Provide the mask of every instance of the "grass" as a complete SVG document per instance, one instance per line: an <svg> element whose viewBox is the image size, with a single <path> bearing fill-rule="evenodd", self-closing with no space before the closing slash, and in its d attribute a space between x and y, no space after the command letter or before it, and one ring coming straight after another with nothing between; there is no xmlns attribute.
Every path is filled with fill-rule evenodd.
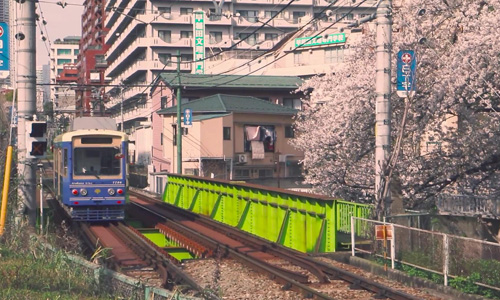
<svg viewBox="0 0 500 300"><path fill-rule="evenodd" d="M111 299L118 299L105 293L90 274L87 274L85 269L72 263L62 251L52 251L42 246L40 240L33 235L29 234L30 229L24 226L15 230L8 228L0 240L0 292L0 299L69 299L96 299L100 300Z"/></svg>

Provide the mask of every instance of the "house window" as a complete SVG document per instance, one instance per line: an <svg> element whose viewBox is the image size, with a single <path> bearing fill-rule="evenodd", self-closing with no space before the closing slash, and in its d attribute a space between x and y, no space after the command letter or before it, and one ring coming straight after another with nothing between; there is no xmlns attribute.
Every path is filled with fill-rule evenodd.
<svg viewBox="0 0 500 300"><path fill-rule="evenodd" d="M245 152L252 152L252 142L260 142L264 149L264 152L274 152L275 148L276 140L275 127L271 125L263 125L257 126L253 125L244 126L244 146Z"/></svg>
<svg viewBox="0 0 500 300"><path fill-rule="evenodd" d="M287 126L285 126L285 138L294 138L294 131L293 126L289 125Z"/></svg>
<svg viewBox="0 0 500 300"><path fill-rule="evenodd" d="M231 127L223 127L223 140L231 140Z"/></svg>
<svg viewBox="0 0 500 300"><path fill-rule="evenodd" d="M256 33L251 34L249 33L239 33L238 37L240 38L238 39L245 40L248 44L253 45L254 45L258 43L258 34Z"/></svg>
<svg viewBox="0 0 500 300"><path fill-rule="evenodd" d="M161 133L160 141L160 145L163 145L163 133Z"/></svg>
<svg viewBox="0 0 500 300"><path fill-rule="evenodd" d="M250 22L256 22L258 19L258 11L252 10L238 10L237 13L239 13L241 17L242 17L249 21Z"/></svg>
<svg viewBox="0 0 500 300"><path fill-rule="evenodd" d="M302 57L302 53L300 52L296 52L298 53L294 53L294 65L299 66L303 65Z"/></svg>
<svg viewBox="0 0 500 300"><path fill-rule="evenodd" d="M193 12L193 8L182 8L181 6L180 10L180 14L183 15L191 15Z"/></svg>
<svg viewBox="0 0 500 300"><path fill-rule="evenodd" d="M265 16L266 20L273 18L276 16L277 16L278 12L279 11L265 11Z"/></svg>
<svg viewBox="0 0 500 300"><path fill-rule="evenodd" d="M176 146L177 144L177 129L176 125L172 125L173 140L172 141L173 146Z"/></svg>
<svg viewBox="0 0 500 300"><path fill-rule="evenodd" d="M57 65L61 65L71 63L71 59L57 59Z"/></svg>
<svg viewBox="0 0 500 300"><path fill-rule="evenodd" d="M193 36L193 31L182 31L180 32L181 34L181 39L186 38L192 38Z"/></svg>
<svg viewBox="0 0 500 300"><path fill-rule="evenodd" d="M193 54L181 54L181 62L192 62L193 60Z"/></svg>
<svg viewBox="0 0 500 300"><path fill-rule="evenodd" d="M209 32L210 45L211 44L216 44L222 41L222 32Z"/></svg>
<svg viewBox="0 0 500 300"><path fill-rule="evenodd" d="M294 23L298 23L300 18L304 17L306 13L303 11L294 11L293 14L293 21Z"/></svg>
<svg viewBox="0 0 500 300"><path fill-rule="evenodd" d="M165 42L170 43L171 43L171 31L165 30L159 30L158 33L158 37Z"/></svg>
<svg viewBox="0 0 500 300"><path fill-rule="evenodd" d="M301 101L300 99L292 98L284 98L283 101L283 106L286 107L295 109L300 110L301 110Z"/></svg>
<svg viewBox="0 0 500 300"><path fill-rule="evenodd" d="M273 177L273 170L271 169L259 169L258 172L258 177L261 178L268 178Z"/></svg>
<svg viewBox="0 0 500 300"><path fill-rule="evenodd" d="M161 14L165 13L170 14L171 12L171 7L158 7L158 12Z"/></svg>
<svg viewBox="0 0 500 300"><path fill-rule="evenodd" d="M75 49L74 51L74 55L77 56L79 53L79 49Z"/></svg>
<svg viewBox="0 0 500 300"><path fill-rule="evenodd" d="M265 36L265 40L277 40L278 38L278 34L276 33L266 33Z"/></svg>
<svg viewBox="0 0 500 300"><path fill-rule="evenodd" d="M157 55L159 56L158 57L159 61L167 66L171 66L172 63L171 58L171 54L167 53L161 53Z"/></svg>
<svg viewBox="0 0 500 300"><path fill-rule="evenodd" d="M168 97L164 96L162 97L161 98L161 109L163 109L167 107Z"/></svg>
<svg viewBox="0 0 500 300"><path fill-rule="evenodd" d="M344 61L344 47L342 46L338 47L325 48L325 63L340 63Z"/></svg>
<svg viewBox="0 0 500 300"><path fill-rule="evenodd" d="M250 176L250 170L248 169L236 169L234 170L235 174L234 173L235 178L239 179L244 178L249 178Z"/></svg>
<svg viewBox="0 0 500 300"><path fill-rule="evenodd" d="M71 55L71 49L57 49L57 55Z"/></svg>
<svg viewBox="0 0 500 300"><path fill-rule="evenodd" d="M199 169L195 168L188 168L184 169L184 174L186 175L190 175L199 176Z"/></svg>

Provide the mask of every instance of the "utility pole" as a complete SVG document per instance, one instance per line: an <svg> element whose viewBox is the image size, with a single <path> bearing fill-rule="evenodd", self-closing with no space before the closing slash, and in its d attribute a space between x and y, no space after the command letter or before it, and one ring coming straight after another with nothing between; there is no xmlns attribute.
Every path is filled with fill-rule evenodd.
<svg viewBox="0 0 500 300"><path fill-rule="evenodd" d="M177 132L176 136L177 152L177 174L182 174L182 144L181 111L181 86L180 63L180 58L181 60L180 50L178 50L176 55L177 59L177 75L178 79L177 92Z"/></svg>
<svg viewBox="0 0 500 300"><path fill-rule="evenodd" d="M121 121L121 132L124 132L124 121L123 108L124 96L124 92L123 94L124 86L122 82L121 91L121 101L120 105Z"/></svg>
<svg viewBox="0 0 500 300"><path fill-rule="evenodd" d="M392 0L380 0L379 4L376 11L376 86L375 90L376 94L375 131L375 188L376 208L377 216L380 218L389 214L390 210L390 194L388 185L390 178L387 178L387 164L390 156L391 146L391 108L390 104L391 90L391 69L392 31Z"/></svg>
<svg viewBox="0 0 500 300"><path fill-rule="evenodd" d="M26 142L27 126L27 121L32 119L36 111L36 81L35 70L36 64L35 51L35 0L27 0L23 1L12 1L16 6L17 16L16 21L15 44L17 45L16 78L16 85L18 92L18 147L18 161L17 165L19 182L20 182L18 191L21 196L22 202L19 213L23 213L26 209L30 226L35 228L36 224L36 216L37 212L36 207L36 158L27 158L27 147Z"/></svg>

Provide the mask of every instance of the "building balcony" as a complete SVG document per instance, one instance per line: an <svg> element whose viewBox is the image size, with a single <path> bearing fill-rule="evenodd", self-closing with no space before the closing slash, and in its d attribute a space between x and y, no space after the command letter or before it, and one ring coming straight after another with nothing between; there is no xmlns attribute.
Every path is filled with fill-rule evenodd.
<svg viewBox="0 0 500 300"><path fill-rule="evenodd" d="M149 14L143 15L141 16L141 20L147 23L156 24L187 24L192 25L192 15L177 15L166 13L162 13L164 14Z"/></svg>
<svg viewBox="0 0 500 300"><path fill-rule="evenodd" d="M223 25L228 26L232 25L232 17L228 18L225 16L211 16L205 18L205 24L206 26L214 25L225 26Z"/></svg>
<svg viewBox="0 0 500 300"><path fill-rule="evenodd" d="M107 62L112 61L109 66L108 69L110 72L119 65L120 65L122 61L128 58L131 54L133 52L140 48L146 48L149 43L149 38L138 38L133 42L125 49L116 46L116 42L107 52Z"/></svg>

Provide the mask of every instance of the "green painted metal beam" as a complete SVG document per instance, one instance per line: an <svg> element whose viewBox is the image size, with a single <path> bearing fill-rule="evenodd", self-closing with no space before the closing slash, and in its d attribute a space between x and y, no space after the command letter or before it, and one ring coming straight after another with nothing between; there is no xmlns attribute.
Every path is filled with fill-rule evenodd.
<svg viewBox="0 0 500 300"><path fill-rule="evenodd" d="M318 195L301 193L263 186L176 174L169 174L164 195L164 201L187 210L208 216L215 220L241 229L245 231L263 238L306 253L316 253L335 252L338 248L337 234L342 233L350 233L350 216L367 218L371 217L372 207L368 205L345 201Z"/></svg>

